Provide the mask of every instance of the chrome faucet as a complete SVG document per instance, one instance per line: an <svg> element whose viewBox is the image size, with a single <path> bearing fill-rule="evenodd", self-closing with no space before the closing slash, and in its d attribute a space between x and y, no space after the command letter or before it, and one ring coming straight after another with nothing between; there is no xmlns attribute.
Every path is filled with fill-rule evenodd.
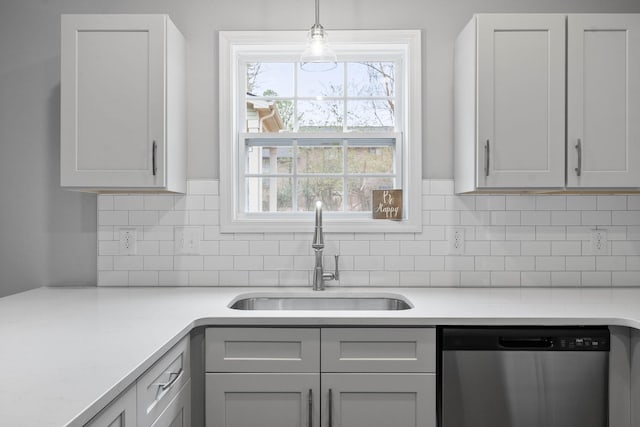
<svg viewBox="0 0 640 427"><path fill-rule="evenodd" d="M314 269L312 289L316 291L324 290L324 280L339 280L339 269L338 267L339 255L334 255L335 261L335 269L333 273L324 273L323 260L324 240L322 224L322 201L316 201L315 218L315 226L312 244L315 254L315 265Z"/></svg>

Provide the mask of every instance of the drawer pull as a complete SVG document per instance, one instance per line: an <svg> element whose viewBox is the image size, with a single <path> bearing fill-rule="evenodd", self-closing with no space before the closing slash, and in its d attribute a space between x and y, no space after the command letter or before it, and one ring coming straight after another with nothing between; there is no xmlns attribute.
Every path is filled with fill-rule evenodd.
<svg viewBox="0 0 640 427"><path fill-rule="evenodd" d="M172 387L175 382L180 378L183 373L183 369L182 368L177 372L173 372L169 374L169 378L170 378L168 382L163 384L158 384L159 389L163 392Z"/></svg>

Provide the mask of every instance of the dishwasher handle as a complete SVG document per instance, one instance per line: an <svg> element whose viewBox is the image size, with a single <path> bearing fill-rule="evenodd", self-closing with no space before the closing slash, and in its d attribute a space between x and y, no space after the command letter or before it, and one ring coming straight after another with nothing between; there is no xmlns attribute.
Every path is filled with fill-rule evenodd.
<svg viewBox="0 0 640 427"><path fill-rule="evenodd" d="M551 349L554 342L552 338L546 337L506 337L502 336L498 338L498 343L500 348L507 349Z"/></svg>

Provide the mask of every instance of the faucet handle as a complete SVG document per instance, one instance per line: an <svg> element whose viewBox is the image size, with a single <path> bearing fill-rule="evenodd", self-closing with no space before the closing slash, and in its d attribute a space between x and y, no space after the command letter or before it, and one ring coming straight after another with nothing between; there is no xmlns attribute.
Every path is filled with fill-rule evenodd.
<svg viewBox="0 0 640 427"><path fill-rule="evenodd" d="M333 280L340 280L339 277L339 259L340 255L334 255L335 263L334 273L334 277Z"/></svg>

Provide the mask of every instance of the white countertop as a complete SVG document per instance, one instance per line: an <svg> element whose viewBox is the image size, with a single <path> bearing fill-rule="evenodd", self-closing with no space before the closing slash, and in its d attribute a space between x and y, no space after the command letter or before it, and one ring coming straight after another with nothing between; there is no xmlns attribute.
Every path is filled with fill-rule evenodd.
<svg viewBox="0 0 640 427"><path fill-rule="evenodd" d="M640 289L560 289L556 288L534 289L510 288L501 289L439 288L347 288L329 289L323 294L350 293L361 295L380 293L404 295L414 306L411 310L386 312L378 311L239 311L226 308L230 301L240 294L286 293L290 294L313 293L303 288L41 288L0 299L0 416L3 425L15 427L80 426L121 392L194 327L208 325L549 325L614 325L640 328Z"/></svg>

